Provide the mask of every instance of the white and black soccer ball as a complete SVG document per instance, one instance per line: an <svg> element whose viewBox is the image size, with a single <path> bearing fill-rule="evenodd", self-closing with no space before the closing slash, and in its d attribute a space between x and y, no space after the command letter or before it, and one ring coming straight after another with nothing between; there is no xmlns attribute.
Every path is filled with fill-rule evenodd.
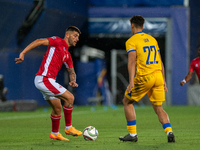
<svg viewBox="0 0 200 150"><path fill-rule="evenodd" d="M85 140L91 141L95 141L97 139L98 135L98 131L95 127L91 126L86 127L83 131L83 136Z"/></svg>

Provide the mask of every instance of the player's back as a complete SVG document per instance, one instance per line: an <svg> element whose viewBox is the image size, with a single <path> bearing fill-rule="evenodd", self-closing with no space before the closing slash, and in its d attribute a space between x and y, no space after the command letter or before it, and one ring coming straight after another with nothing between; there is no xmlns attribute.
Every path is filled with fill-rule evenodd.
<svg viewBox="0 0 200 150"><path fill-rule="evenodd" d="M127 52L134 51L136 51L137 55L136 57L137 75L146 75L156 71L156 70L160 70L162 69L161 64L161 60L159 54L159 48L156 39L150 35L146 34L142 32L139 32L135 34L130 38L126 41L126 48Z"/></svg>

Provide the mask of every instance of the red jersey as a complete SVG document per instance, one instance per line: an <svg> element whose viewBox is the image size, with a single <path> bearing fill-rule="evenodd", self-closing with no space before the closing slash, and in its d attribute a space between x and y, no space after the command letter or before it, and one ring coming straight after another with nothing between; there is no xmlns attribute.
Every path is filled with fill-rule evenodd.
<svg viewBox="0 0 200 150"><path fill-rule="evenodd" d="M42 62L40 67L39 70L36 75L38 75L47 76L45 77L56 79L56 77L63 64L65 64L66 68L73 68L73 62L71 56L71 55L68 50L69 47L68 46L64 39L59 38L54 36L55 37L48 38L49 42L49 45L47 49L47 52L44 54Z"/></svg>
<svg viewBox="0 0 200 150"><path fill-rule="evenodd" d="M190 70L188 70L192 72L195 71L198 77L200 83L200 57L196 57L198 58L193 59L190 64Z"/></svg>

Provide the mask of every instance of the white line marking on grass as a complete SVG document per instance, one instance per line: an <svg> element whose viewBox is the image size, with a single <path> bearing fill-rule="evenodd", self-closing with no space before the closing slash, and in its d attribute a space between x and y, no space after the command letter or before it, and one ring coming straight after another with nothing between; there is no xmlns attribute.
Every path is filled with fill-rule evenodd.
<svg viewBox="0 0 200 150"><path fill-rule="evenodd" d="M50 112L49 114L43 114L31 115L27 115L29 114L22 116L13 116L0 118L0 120L7 120L18 119L22 119L37 118L46 117L50 116ZM91 112L92 111L75 111L77 110L73 111L73 113L71 114L75 115L86 114L90 114ZM97 111L93 111L93 112L97 112L98 113L103 111L99 110ZM64 115L63 112L62 115Z"/></svg>
<svg viewBox="0 0 200 150"><path fill-rule="evenodd" d="M19 119L33 118L38 118L47 116L47 114L42 114L44 115L30 115L20 116L16 116L6 117L0 118L0 120L6 120ZM48 115L49 117L49 114Z"/></svg>

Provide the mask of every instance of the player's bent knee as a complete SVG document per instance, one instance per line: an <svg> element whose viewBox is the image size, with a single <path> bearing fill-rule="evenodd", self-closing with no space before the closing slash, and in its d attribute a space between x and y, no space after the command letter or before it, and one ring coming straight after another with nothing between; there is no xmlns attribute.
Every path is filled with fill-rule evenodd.
<svg viewBox="0 0 200 150"><path fill-rule="evenodd" d="M73 98L75 97L71 94L69 98L68 99L69 103L73 103L75 98Z"/></svg>
<svg viewBox="0 0 200 150"><path fill-rule="evenodd" d="M64 99L65 103L65 106L69 107L73 107L74 100L74 96L72 95L71 95L66 98L68 99Z"/></svg>
<svg viewBox="0 0 200 150"><path fill-rule="evenodd" d="M132 101L125 96L124 97L122 101L124 106L125 105L133 104L134 101Z"/></svg>
<svg viewBox="0 0 200 150"><path fill-rule="evenodd" d="M66 92L59 96L58 97L66 102L71 103L73 103L75 98L74 98L73 94L67 91Z"/></svg>

